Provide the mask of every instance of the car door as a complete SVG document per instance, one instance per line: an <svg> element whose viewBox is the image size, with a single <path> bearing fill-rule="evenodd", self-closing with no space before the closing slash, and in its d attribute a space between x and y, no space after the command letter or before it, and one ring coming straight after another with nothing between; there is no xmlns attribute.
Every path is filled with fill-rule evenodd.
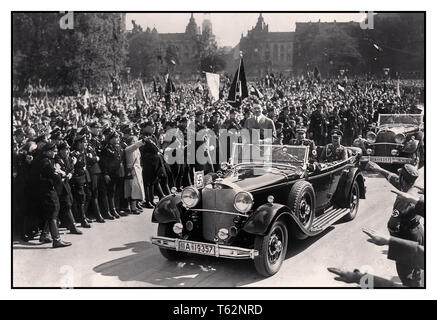
<svg viewBox="0 0 437 320"><path fill-rule="evenodd" d="M312 185L315 192L316 200L316 209L319 209L327 205L330 199L329 195L331 188L332 173L329 168L316 173L312 173L308 178L308 180Z"/></svg>

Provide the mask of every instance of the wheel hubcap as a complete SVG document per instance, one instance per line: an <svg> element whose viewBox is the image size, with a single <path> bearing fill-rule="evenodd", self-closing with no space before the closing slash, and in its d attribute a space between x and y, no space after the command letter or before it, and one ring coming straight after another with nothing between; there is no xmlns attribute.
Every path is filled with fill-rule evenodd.
<svg viewBox="0 0 437 320"><path fill-rule="evenodd" d="M311 212L311 207L306 200L307 199L303 199L300 204L299 217L300 221L305 224L308 220L310 216Z"/></svg>
<svg viewBox="0 0 437 320"><path fill-rule="evenodd" d="M283 250L283 234L281 229L280 228L276 228L274 232L272 234L269 241L269 250L268 254L269 262L273 264L274 263L279 259Z"/></svg>

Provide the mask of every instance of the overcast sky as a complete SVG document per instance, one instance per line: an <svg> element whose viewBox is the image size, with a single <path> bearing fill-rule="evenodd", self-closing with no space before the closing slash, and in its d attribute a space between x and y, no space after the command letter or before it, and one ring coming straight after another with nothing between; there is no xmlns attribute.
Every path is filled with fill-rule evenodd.
<svg viewBox="0 0 437 320"><path fill-rule="evenodd" d="M209 14L213 27L213 32L216 36L217 41L220 46L235 46L239 41L242 33L246 34L248 30L255 26L260 13L212 13ZM294 31L296 22L303 22L316 21L331 22L335 20L339 22L356 21L361 21L364 17L364 13L263 13L265 23L269 25L269 31ZM169 33L184 32L190 17L191 13L132 13L127 15L127 30L132 28L131 20L135 20L137 24L139 24L145 29L148 25L151 29L155 26L160 33ZM194 13L194 17L198 26L200 26L205 16L203 13Z"/></svg>

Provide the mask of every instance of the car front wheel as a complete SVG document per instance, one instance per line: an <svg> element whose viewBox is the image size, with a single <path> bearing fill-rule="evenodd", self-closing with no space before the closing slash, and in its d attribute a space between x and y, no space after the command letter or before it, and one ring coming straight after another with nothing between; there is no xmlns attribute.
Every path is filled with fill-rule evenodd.
<svg viewBox="0 0 437 320"><path fill-rule="evenodd" d="M179 237L173 232L171 225L172 224L159 223L158 228L158 233L157 231L158 236L173 238ZM173 250L169 249L159 248L159 250L162 256L171 261L179 259L184 255L182 252L180 252Z"/></svg>
<svg viewBox="0 0 437 320"><path fill-rule="evenodd" d="M360 192L359 185L357 181L355 180L353 185L352 186L349 197L349 206L350 212L343 218L347 221L351 221L355 218L358 211L359 206Z"/></svg>
<svg viewBox="0 0 437 320"><path fill-rule="evenodd" d="M263 236L256 236L255 241L255 250L257 250L259 254L254 260L256 270L262 275L266 277L272 276L278 272L283 262L287 250L288 238L288 231L285 223L281 219L274 222L267 235Z"/></svg>

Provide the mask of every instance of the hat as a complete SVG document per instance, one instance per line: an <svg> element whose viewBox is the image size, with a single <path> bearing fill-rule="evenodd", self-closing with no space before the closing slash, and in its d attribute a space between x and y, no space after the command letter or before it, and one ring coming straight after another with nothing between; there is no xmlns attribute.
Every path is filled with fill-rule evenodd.
<svg viewBox="0 0 437 320"><path fill-rule="evenodd" d="M58 150L62 150L65 149L70 148L69 144L67 142L63 141L59 143L57 147L58 147Z"/></svg>
<svg viewBox="0 0 437 320"><path fill-rule="evenodd" d="M35 143L39 143L44 141L45 138L46 140L47 136L48 135L44 134L42 135L41 135L35 138Z"/></svg>
<svg viewBox="0 0 437 320"><path fill-rule="evenodd" d="M90 123L89 126L91 128L100 128L102 127L100 123L96 121L94 121Z"/></svg>
<svg viewBox="0 0 437 320"><path fill-rule="evenodd" d="M402 176L406 182L411 183L412 183L418 178L419 174L418 170L412 165L410 164L406 164L401 168L400 172L400 176Z"/></svg>
<svg viewBox="0 0 437 320"><path fill-rule="evenodd" d="M15 136L24 136L25 134L22 128L17 128L14 133Z"/></svg>
<svg viewBox="0 0 437 320"><path fill-rule="evenodd" d="M107 136L110 132L112 129L109 127L108 127L104 129L102 133L104 136Z"/></svg>
<svg viewBox="0 0 437 320"><path fill-rule="evenodd" d="M85 135L89 133L90 133L90 132L87 126L84 126L79 132L80 135Z"/></svg>
<svg viewBox="0 0 437 320"><path fill-rule="evenodd" d="M42 146L41 151L45 152L50 151L56 149L56 144L52 142L50 142L46 143L46 144Z"/></svg>
<svg viewBox="0 0 437 320"><path fill-rule="evenodd" d="M114 137L118 137L118 133L114 130L112 128L106 137L107 141L108 141L114 138Z"/></svg>
<svg viewBox="0 0 437 320"><path fill-rule="evenodd" d="M342 136L343 134L343 133L341 130L337 129L333 129L331 132L331 136Z"/></svg>
<svg viewBox="0 0 437 320"><path fill-rule="evenodd" d="M120 131L124 134L132 134L132 129L129 124L123 124L122 126L121 124Z"/></svg>
<svg viewBox="0 0 437 320"><path fill-rule="evenodd" d="M53 139L58 140L62 138L62 133L60 129L58 128L57 128L53 130L50 135L51 139Z"/></svg>
<svg viewBox="0 0 437 320"><path fill-rule="evenodd" d="M307 131L306 127L300 126L302 127L297 127L296 129L296 133L306 133Z"/></svg>

